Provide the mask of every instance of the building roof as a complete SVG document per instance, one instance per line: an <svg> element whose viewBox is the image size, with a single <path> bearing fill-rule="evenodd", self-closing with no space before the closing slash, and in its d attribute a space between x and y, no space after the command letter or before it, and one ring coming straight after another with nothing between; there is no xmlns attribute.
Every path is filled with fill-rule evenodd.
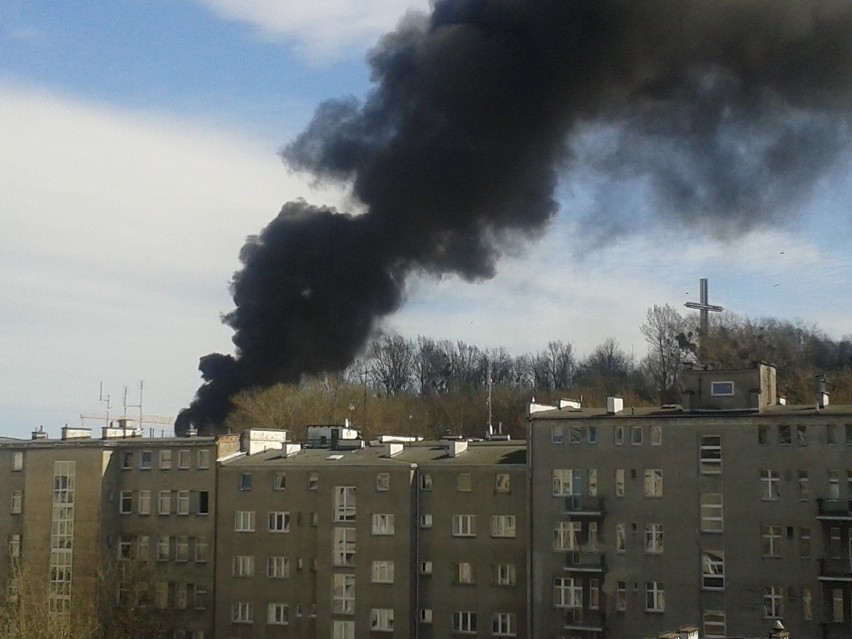
<svg viewBox="0 0 852 639"><path fill-rule="evenodd" d="M629 418L686 418L753 417L806 416L829 415L852 415L852 405L830 405L817 409L815 404L807 405L776 405L767 407L761 412L754 410L723 411L715 410L694 410L690 412L684 411L680 405L673 405L662 407L625 407L620 413L608 414L605 407L583 408L579 410L568 408L557 408L536 412L531 417L532 421L602 418L618 419Z"/></svg>

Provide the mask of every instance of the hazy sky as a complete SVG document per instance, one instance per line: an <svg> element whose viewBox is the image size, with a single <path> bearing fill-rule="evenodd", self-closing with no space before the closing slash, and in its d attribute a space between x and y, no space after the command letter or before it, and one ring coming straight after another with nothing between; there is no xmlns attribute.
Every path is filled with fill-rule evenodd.
<svg viewBox="0 0 852 639"><path fill-rule="evenodd" d="M140 379L145 381L144 413L172 417L191 400L198 383L197 358L212 351L231 352L230 332L218 319L233 307L227 290L245 237L259 231L287 201L297 197L347 210L346 194L315 190L302 176L289 174L276 152L305 127L318 103L330 97L363 96L371 87L364 56L380 34L393 28L407 9L428 10L427 2L384 0L290 2L233 0L80 2L4 0L0 10L0 435L23 437L41 424L55 437L63 424L79 425L81 414L103 413L99 382L111 396L113 415L121 414L125 386L130 404L138 404ZM594 176L561 187L561 214L540 239L520 245L499 263L497 277L483 284L425 278L409 282L407 305L385 324L404 335L464 340L485 347L505 346L514 353L539 350L554 338L572 342L581 356L611 335L639 357L646 350L638 329L649 306L697 300L699 277L709 277L711 301L752 319L767 316L815 323L833 338L852 333L852 183L849 156L825 175L796 218L779 226L713 240L690 228L641 223L615 231L577 222L590 207ZM649 206L623 185L613 187L609 201L630 211Z"/></svg>

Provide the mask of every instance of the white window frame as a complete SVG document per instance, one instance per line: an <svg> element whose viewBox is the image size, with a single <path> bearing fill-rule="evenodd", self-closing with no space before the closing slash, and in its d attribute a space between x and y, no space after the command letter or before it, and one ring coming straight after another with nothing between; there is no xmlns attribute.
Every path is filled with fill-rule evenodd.
<svg viewBox="0 0 852 639"><path fill-rule="evenodd" d="M183 516L189 515L190 509L190 490L177 490L176 514Z"/></svg>
<svg viewBox="0 0 852 639"><path fill-rule="evenodd" d="M644 472L644 486L643 484L644 496L647 498L661 498L663 495L663 469L645 469Z"/></svg>
<svg viewBox="0 0 852 639"><path fill-rule="evenodd" d="M516 636L517 628L516 617L514 613L506 612L495 612L492 616L492 635L497 636Z"/></svg>
<svg viewBox="0 0 852 639"><path fill-rule="evenodd" d="M249 624L253 623L253 606L252 602L246 602L233 602L231 606L231 619L232 623Z"/></svg>
<svg viewBox="0 0 852 639"><path fill-rule="evenodd" d="M377 474L376 481L376 490L381 492L390 491L390 473L386 472L381 472Z"/></svg>
<svg viewBox="0 0 852 639"><path fill-rule="evenodd" d="M778 586L765 586L763 593L763 601L764 617L771 619L779 618L783 617L783 588Z"/></svg>
<svg viewBox="0 0 852 639"><path fill-rule="evenodd" d="M350 574L334 573L332 576L332 613L337 614L354 614L355 598L355 574Z"/></svg>
<svg viewBox="0 0 852 639"><path fill-rule="evenodd" d="M338 522L350 522L355 521L357 501L356 498L356 486L335 486L333 491L334 497L334 504L333 521Z"/></svg>
<svg viewBox="0 0 852 639"><path fill-rule="evenodd" d="M390 584L394 582L394 560L374 560L371 564L371 583L383 583Z"/></svg>
<svg viewBox="0 0 852 639"><path fill-rule="evenodd" d="M496 538L516 538L516 515L491 515L490 526L491 537Z"/></svg>
<svg viewBox="0 0 852 639"><path fill-rule="evenodd" d="M732 397L735 393L735 385L733 380L718 380L716 381L711 381L711 397Z"/></svg>
<svg viewBox="0 0 852 639"><path fill-rule="evenodd" d="M172 450L170 449L159 450L159 470L170 470L172 466Z"/></svg>
<svg viewBox="0 0 852 639"><path fill-rule="evenodd" d="M140 490L138 494L138 498L137 511L139 515L149 515L151 511L151 491L146 489L147 490Z"/></svg>
<svg viewBox="0 0 852 639"><path fill-rule="evenodd" d="M649 581L645 583L645 611L648 612L660 613L665 612L665 598L664 583L660 581Z"/></svg>
<svg viewBox="0 0 852 639"><path fill-rule="evenodd" d="M476 514L454 514L452 517L452 536L457 537L476 537Z"/></svg>
<svg viewBox="0 0 852 639"><path fill-rule="evenodd" d="M387 536L394 535L395 525L395 516L391 513L374 513L371 517L371 534L378 536Z"/></svg>
<svg viewBox="0 0 852 639"><path fill-rule="evenodd" d="M704 637L707 639L723 639L727 636L726 619L726 615L725 611L711 610L706 610L703 614L703 623Z"/></svg>
<svg viewBox="0 0 852 639"><path fill-rule="evenodd" d="M119 497L119 514L131 514L133 509L133 490L121 490Z"/></svg>
<svg viewBox="0 0 852 639"><path fill-rule="evenodd" d="M778 558L782 555L780 553L781 539L781 526L777 525L761 525L761 556L767 558Z"/></svg>
<svg viewBox="0 0 852 639"><path fill-rule="evenodd" d="M166 516L171 514L171 491L167 490L161 490L158 494L158 515Z"/></svg>
<svg viewBox="0 0 852 639"><path fill-rule="evenodd" d="M645 542L644 546L646 554L663 554L663 523L646 523L645 528Z"/></svg>
<svg viewBox="0 0 852 639"><path fill-rule="evenodd" d="M582 527L581 522L575 521L559 521L555 523L553 530L553 550L558 551L573 551L579 549L579 538Z"/></svg>
<svg viewBox="0 0 852 639"><path fill-rule="evenodd" d="M289 608L288 604L281 602L269 602L267 605L267 624L272 625L288 625L289 621Z"/></svg>
<svg viewBox="0 0 852 639"><path fill-rule="evenodd" d="M267 577L274 579L285 579L290 577L290 561L288 556L267 556Z"/></svg>
<svg viewBox="0 0 852 639"><path fill-rule="evenodd" d="M392 632L394 628L394 610L390 608L373 608L370 612L370 630L380 632Z"/></svg>
<svg viewBox="0 0 852 639"><path fill-rule="evenodd" d="M457 562L455 566L455 583L460 584L465 584L469 585L475 583L474 568L473 564L470 562L463 561L461 562Z"/></svg>
<svg viewBox="0 0 852 639"><path fill-rule="evenodd" d="M723 495L720 493L701 493L700 498L700 506L701 528L701 533L720 533L724 532L724 516Z"/></svg>
<svg viewBox="0 0 852 639"><path fill-rule="evenodd" d="M517 577L517 570L515 564L511 563L498 563L495 568L495 585L500 586L512 587L516 585Z"/></svg>
<svg viewBox="0 0 852 639"><path fill-rule="evenodd" d="M780 472L770 469L760 469L761 493L761 501L777 501L780 497Z"/></svg>
<svg viewBox="0 0 852 639"><path fill-rule="evenodd" d="M571 577L555 577L553 580L553 604L555 608L581 609L583 606L583 595L582 582L580 579Z"/></svg>
<svg viewBox="0 0 852 639"><path fill-rule="evenodd" d="M474 611L453 611L453 632L467 634L475 634L477 631L477 613Z"/></svg>
<svg viewBox="0 0 852 639"><path fill-rule="evenodd" d="M702 590L725 590L725 578L724 551L706 549L702 551Z"/></svg>
<svg viewBox="0 0 852 639"><path fill-rule="evenodd" d="M333 527L332 565L337 566L353 566L355 563L356 541L356 529L353 527Z"/></svg>
<svg viewBox="0 0 852 639"><path fill-rule="evenodd" d="M722 448L720 435L699 435L699 465L701 474L720 474L722 471Z"/></svg>
<svg viewBox="0 0 852 639"><path fill-rule="evenodd" d="M235 555L232 559L232 576L238 578L253 577L255 573L255 559L254 555Z"/></svg>
<svg viewBox="0 0 852 639"><path fill-rule="evenodd" d="M291 520L290 513L289 511L270 511L268 514L268 532L276 534L285 533L289 533Z"/></svg>
<svg viewBox="0 0 852 639"><path fill-rule="evenodd" d="M235 511L234 520L234 532L255 532L255 511L239 511Z"/></svg>

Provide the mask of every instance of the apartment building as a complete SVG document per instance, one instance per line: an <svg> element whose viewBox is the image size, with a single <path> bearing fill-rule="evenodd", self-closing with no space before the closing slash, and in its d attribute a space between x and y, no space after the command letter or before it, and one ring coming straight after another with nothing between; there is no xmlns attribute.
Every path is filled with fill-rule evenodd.
<svg viewBox="0 0 852 639"><path fill-rule="evenodd" d="M335 448L307 448L281 441L278 448L268 443L273 434L251 430L243 449L258 451L224 460L219 472L216 589L216 636L225 638L324 637L351 639L358 637L441 637L459 635L526 637L526 557L527 549L526 464L524 443L458 441L366 444L343 433L332 433L322 442Z"/></svg>
<svg viewBox="0 0 852 639"><path fill-rule="evenodd" d="M63 428L61 440L50 440L42 430L33 434L33 440L0 440L0 478L10 500L9 516L0 518L0 537L8 540L9 553L0 553L0 571L8 594L15 597L23 574L29 588L46 593L52 614L66 614L94 604L98 597L114 596L116 608L136 608L139 623L179 639L201 639L212 637L213 603L213 553L215 513L216 459L239 448L236 436L147 439L123 419L119 425L102 428L101 437L93 439L91 429Z"/></svg>
<svg viewBox="0 0 852 639"><path fill-rule="evenodd" d="M700 620L702 638L763 636L774 620L780 620L796 639L849 637L852 630L852 539L849 532L852 519L852 407L830 406L823 390L810 406L786 406L777 401L774 368L760 363L748 370L686 370L683 404L657 409L624 408L619 398L609 398L607 408L587 409L571 402L559 407L531 406L529 438L531 545L531 636L549 638L647 637Z"/></svg>

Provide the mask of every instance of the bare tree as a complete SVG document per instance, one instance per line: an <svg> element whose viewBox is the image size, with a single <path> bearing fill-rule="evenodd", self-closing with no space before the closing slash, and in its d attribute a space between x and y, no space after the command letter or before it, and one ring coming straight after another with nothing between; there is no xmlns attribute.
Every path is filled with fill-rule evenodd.
<svg viewBox="0 0 852 639"><path fill-rule="evenodd" d="M646 313L646 322L640 326L640 330L645 337L649 348L648 356L642 361L642 369L653 382L661 402L677 400L679 373L684 353L681 348L678 336L685 334L685 319L670 305L661 306L655 305Z"/></svg>
<svg viewBox="0 0 852 639"><path fill-rule="evenodd" d="M629 376L634 367L632 357L621 349L615 338L609 337L595 348L591 354L578 366L577 381L582 385L601 388L605 393L623 393Z"/></svg>
<svg viewBox="0 0 852 639"><path fill-rule="evenodd" d="M532 362L531 366L534 380L534 385L537 390L549 391L570 388L573 384L573 377L576 369L572 344L559 341L551 341L545 350L541 351L532 357Z"/></svg>
<svg viewBox="0 0 852 639"><path fill-rule="evenodd" d="M375 385L379 388L389 397L410 388L412 382L415 362L414 350L410 342L398 335L392 335L384 334L372 341L369 349L372 365L371 370Z"/></svg>

